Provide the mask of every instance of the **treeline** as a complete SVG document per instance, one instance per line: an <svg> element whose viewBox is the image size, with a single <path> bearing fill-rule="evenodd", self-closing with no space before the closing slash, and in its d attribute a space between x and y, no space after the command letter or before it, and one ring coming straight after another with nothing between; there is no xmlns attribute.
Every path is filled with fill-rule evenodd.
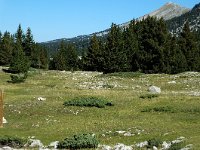
<svg viewBox="0 0 200 150"><path fill-rule="evenodd" d="M21 25L19 25L19 26L16 33L13 35L9 33L11 32L6 31L3 35L0 31L0 65L11 66L13 65L11 64L19 61L23 61L24 60L20 58L23 57L25 58L23 59L27 59L29 65L35 68L42 68L44 69L48 68L48 60L47 49L46 51L45 47L41 46L34 41L32 33L30 28L27 29L26 33L24 33L21 27ZM18 59L20 60L15 60Z"/></svg>
<svg viewBox="0 0 200 150"><path fill-rule="evenodd" d="M11 76L11 81L15 83L16 82L21 82L25 80L27 76L27 73L30 67L38 68L42 68L44 69L48 68L48 58L47 51L45 48L34 42L32 33L30 28L29 27L24 35L23 31L20 24L17 30L17 32L13 35L6 31L3 35L0 31L0 65L8 66L10 68L6 70L3 70L13 74Z"/></svg>
<svg viewBox="0 0 200 150"><path fill-rule="evenodd" d="M94 35L91 40L88 49L86 53L83 57L82 62L83 70L96 71L101 71L105 73L135 71L140 71L146 73L164 73L173 74L182 72L187 71L200 71L200 53L199 42L196 37L197 34L190 31L189 23L187 21L185 24L182 32L179 37L172 36L169 32L163 19L157 19L152 17L148 17L148 18L138 22L139 21L132 20L130 26L122 30L118 25L112 24L110 32L107 37L106 41L101 41Z"/></svg>

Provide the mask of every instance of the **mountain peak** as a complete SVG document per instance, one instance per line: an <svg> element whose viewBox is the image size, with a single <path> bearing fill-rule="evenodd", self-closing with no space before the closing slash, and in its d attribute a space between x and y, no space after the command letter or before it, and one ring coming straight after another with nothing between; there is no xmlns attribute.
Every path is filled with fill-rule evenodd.
<svg viewBox="0 0 200 150"><path fill-rule="evenodd" d="M141 20L147 18L147 16L151 16L159 18L163 18L164 20L168 20L172 18L177 17L191 10L188 8L186 8L172 2L169 2L167 3L160 8L155 11L152 12L139 18L138 20Z"/></svg>

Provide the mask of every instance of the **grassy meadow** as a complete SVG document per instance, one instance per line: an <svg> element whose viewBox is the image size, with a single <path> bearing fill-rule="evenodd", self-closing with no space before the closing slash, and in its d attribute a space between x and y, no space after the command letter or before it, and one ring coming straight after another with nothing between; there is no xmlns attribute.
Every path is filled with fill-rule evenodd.
<svg viewBox="0 0 200 150"><path fill-rule="evenodd" d="M192 144L194 149L198 149L200 145L200 73L188 72L175 75L157 74L125 73L117 73L104 75L97 72L78 72L50 71L36 70L32 69L27 79L24 83L18 84L7 83L10 79L10 75L0 71L0 87L4 92L4 115L8 122L4 127L0 129L0 135L6 135L27 138L33 135L47 145L52 141L61 140L79 133L95 133L101 144L114 145L117 143L122 143L129 145L155 138L165 141L171 141L182 136L186 138L185 145ZM90 107L64 106L63 102L79 97L87 97L89 96L102 98L112 102L114 106L102 108ZM148 87L152 85L160 87L162 91L160 95L150 98L144 96L148 94ZM134 135L126 136L115 131L128 131ZM38 97L46 98L46 101L38 101Z"/></svg>

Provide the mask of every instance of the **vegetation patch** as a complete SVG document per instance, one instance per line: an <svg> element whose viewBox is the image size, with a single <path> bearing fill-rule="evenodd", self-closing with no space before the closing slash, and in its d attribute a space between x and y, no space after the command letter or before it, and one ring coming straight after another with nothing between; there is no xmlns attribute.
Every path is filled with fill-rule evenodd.
<svg viewBox="0 0 200 150"><path fill-rule="evenodd" d="M113 103L96 97L82 97L80 98L76 98L69 101L64 102L64 104L62 105L67 106L74 106L87 107L91 107L104 108L106 106L113 106Z"/></svg>
<svg viewBox="0 0 200 150"><path fill-rule="evenodd" d="M85 148L86 149L93 148L97 148L99 143L95 136L96 135L88 134L81 134L79 135L75 135L71 138L67 138L60 142L59 141L58 148L61 149L71 149L73 150Z"/></svg>
<svg viewBox="0 0 200 150"><path fill-rule="evenodd" d="M24 145L26 141L23 139L17 137L3 136L4 137L0 137L0 145L5 146L7 146L15 148L22 148Z"/></svg>
<svg viewBox="0 0 200 150"><path fill-rule="evenodd" d="M149 140L148 139L148 143L147 148L153 148L155 146L156 147L160 147L162 143L163 142L159 139L154 138Z"/></svg>
<svg viewBox="0 0 200 150"><path fill-rule="evenodd" d="M155 98L159 96L158 94L143 94L145 95L141 95L140 98L143 99L150 99Z"/></svg>

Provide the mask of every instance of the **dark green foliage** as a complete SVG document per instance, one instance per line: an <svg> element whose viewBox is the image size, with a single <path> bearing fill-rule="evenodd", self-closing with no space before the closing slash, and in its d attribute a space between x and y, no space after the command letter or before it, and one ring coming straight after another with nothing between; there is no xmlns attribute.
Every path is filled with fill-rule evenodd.
<svg viewBox="0 0 200 150"><path fill-rule="evenodd" d="M180 143L176 143L171 145L171 147L167 150L179 150L185 147L184 146L184 145L181 141Z"/></svg>
<svg viewBox="0 0 200 150"><path fill-rule="evenodd" d="M29 69L30 65L29 59L26 57L24 53L20 44L21 43L16 43L15 48L13 53L13 57L11 61L9 70L14 73L27 73Z"/></svg>
<svg viewBox="0 0 200 150"><path fill-rule="evenodd" d="M12 58L12 54L14 46L14 41L9 32L5 32L2 38L1 37L0 50L0 65L6 65L10 64L10 62Z"/></svg>
<svg viewBox="0 0 200 150"><path fill-rule="evenodd" d="M110 31L108 35L106 44L105 45L105 49L102 54L103 64L102 70L105 74L109 73L118 72L126 71L128 67L126 61L127 63L127 57L125 52L123 48L123 44L122 31L117 25L113 24L112 25Z"/></svg>
<svg viewBox="0 0 200 150"><path fill-rule="evenodd" d="M19 74L14 74L10 75L11 79L11 83L20 83L24 82L27 77L27 73L21 73Z"/></svg>
<svg viewBox="0 0 200 150"><path fill-rule="evenodd" d="M162 141L159 139L154 138L149 140L148 139L148 143L147 148L153 148L153 146L156 146L158 148L160 145L161 147Z"/></svg>
<svg viewBox="0 0 200 150"><path fill-rule="evenodd" d="M62 105L67 106L77 106L84 107L82 106L87 107L91 107L104 108L106 106L113 106L112 102L109 102L103 99L98 98L94 97L83 97L79 98L76 98L69 101L64 102L64 104Z"/></svg>
<svg viewBox="0 0 200 150"><path fill-rule="evenodd" d="M156 98L160 95L156 94L144 94L146 95L141 95L140 98L143 99L149 99Z"/></svg>
<svg viewBox="0 0 200 150"><path fill-rule="evenodd" d="M3 138L1 135L0 140L0 147L1 145L4 146L8 146L14 148L22 148L24 145L26 141L23 139L16 137L3 136Z"/></svg>
<svg viewBox="0 0 200 150"><path fill-rule="evenodd" d="M59 141L58 148L61 149L69 149L73 150L80 149L84 149L97 148L97 147L99 143L95 136L94 136L91 134L80 134L78 135L74 135L74 137L72 138L67 138L60 142Z"/></svg>
<svg viewBox="0 0 200 150"><path fill-rule="evenodd" d="M84 69L90 71L100 71L102 70L102 66L103 60L102 53L103 47L101 42L97 39L96 35L95 35L91 38L90 42L87 52L87 53L85 57L83 57L83 61Z"/></svg>
<svg viewBox="0 0 200 150"><path fill-rule="evenodd" d="M183 31L181 32L179 42L180 48L183 52L184 56L185 55L187 63L187 70L190 71L199 71L200 69L200 53L198 47L197 49L197 45L195 41L196 41L194 33L193 34L190 30L189 24L190 23L186 22L183 28Z"/></svg>
<svg viewBox="0 0 200 150"><path fill-rule="evenodd" d="M75 47L71 44L67 44L62 41L60 45L60 48L57 54L56 54L51 62L51 68L49 69L64 70L73 71L77 69L78 63L77 64L78 60L78 55L77 55Z"/></svg>

